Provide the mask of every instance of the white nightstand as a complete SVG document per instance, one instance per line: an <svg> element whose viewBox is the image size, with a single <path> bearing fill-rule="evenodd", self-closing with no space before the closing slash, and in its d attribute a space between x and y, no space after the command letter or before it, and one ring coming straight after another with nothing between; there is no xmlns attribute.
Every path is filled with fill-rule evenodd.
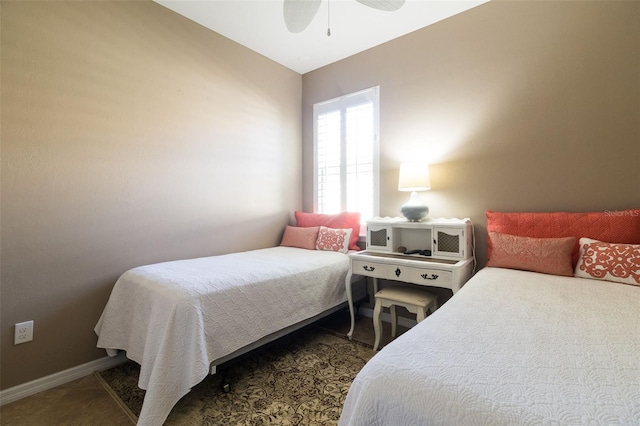
<svg viewBox="0 0 640 426"><path fill-rule="evenodd" d="M413 284L451 289L453 293L457 292L472 275L475 265L473 250L473 230L469 219L431 219L421 222L409 222L400 218L378 218L367 222L367 250L349 254L350 268L345 281L351 319L351 326L348 336L352 337L355 324L351 280L353 275L373 277L374 294L378 293L378 279L394 280ZM417 252L412 254L406 252Z"/></svg>

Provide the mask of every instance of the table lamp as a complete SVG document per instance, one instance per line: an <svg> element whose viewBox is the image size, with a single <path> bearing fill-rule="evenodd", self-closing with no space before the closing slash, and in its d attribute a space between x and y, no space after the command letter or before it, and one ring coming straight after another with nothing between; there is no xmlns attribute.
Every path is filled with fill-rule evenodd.
<svg viewBox="0 0 640 426"><path fill-rule="evenodd" d="M400 165L398 188L399 191L411 191L410 200L401 207L401 214L409 221L415 222L420 221L427 216L429 209L418 197L417 191L425 191L431 188L429 175L428 164L425 162L405 162Z"/></svg>

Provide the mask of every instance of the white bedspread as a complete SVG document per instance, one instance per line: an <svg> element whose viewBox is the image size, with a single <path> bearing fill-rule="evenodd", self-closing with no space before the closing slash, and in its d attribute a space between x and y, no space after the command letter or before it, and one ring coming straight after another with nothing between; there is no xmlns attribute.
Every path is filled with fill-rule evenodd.
<svg viewBox="0 0 640 426"><path fill-rule="evenodd" d="M106 307L95 329L99 337L97 345L114 355L118 349L125 350L128 357L141 365L139 387L147 390L138 425L161 425L177 401L206 376L212 362L272 333L312 317L345 301L346 297L344 282L349 264L346 254L336 252L307 250L287 247L276 247L241 253L162 263L135 268L123 274L116 283Z"/></svg>
<svg viewBox="0 0 640 426"><path fill-rule="evenodd" d="M358 375L350 389L340 421L343 425L640 425L640 287L600 281L555 276L486 267L467 283L455 296L432 315L376 354Z"/></svg>

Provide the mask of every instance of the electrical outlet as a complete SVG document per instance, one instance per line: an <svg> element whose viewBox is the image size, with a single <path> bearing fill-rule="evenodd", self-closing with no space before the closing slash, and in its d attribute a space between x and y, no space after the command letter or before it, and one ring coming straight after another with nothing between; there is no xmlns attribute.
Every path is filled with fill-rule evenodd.
<svg viewBox="0 0 640 426"><path fill-rule="evenodd" d="M33 320L14 324L15 328L14 345L16 345L32 341L33 339L33 335L34 321Z"/></svg>

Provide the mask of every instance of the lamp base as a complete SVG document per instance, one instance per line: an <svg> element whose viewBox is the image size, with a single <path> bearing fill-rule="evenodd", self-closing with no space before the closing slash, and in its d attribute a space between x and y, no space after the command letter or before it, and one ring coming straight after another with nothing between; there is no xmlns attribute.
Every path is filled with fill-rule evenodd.
<svg viewBox="0 0 640 426"><path fill-rule="evenodd" d="M403 205L401 208L401 213L408 221L413 222L418 222L424 219L428 214L429 210L427 206Z"/></svg>
<svg viewBox="0 0 640 426"><path fill-rule="evenodd" d="M419 199L416 191L412 191L409 201L402 205L401 210L402 215L409 221L414 222L418 222L425 218L428 214L429 210L427 206Z"/></svg>

